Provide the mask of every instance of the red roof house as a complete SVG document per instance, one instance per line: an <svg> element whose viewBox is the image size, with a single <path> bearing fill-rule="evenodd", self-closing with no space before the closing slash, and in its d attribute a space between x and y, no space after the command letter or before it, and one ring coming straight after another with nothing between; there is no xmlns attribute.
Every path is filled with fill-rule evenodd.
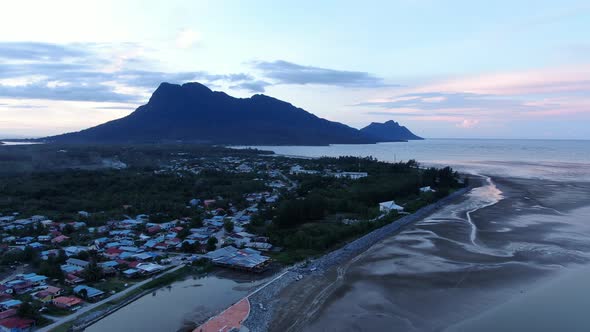
<svg viewBox="0 0 590 332"><path fill-rule="evenodd" d="M16 332L27 332L31 330L31 328L34 324L34 320L17 317L11 317L4 319L0 320L0 327L7 331Z"/></svg>

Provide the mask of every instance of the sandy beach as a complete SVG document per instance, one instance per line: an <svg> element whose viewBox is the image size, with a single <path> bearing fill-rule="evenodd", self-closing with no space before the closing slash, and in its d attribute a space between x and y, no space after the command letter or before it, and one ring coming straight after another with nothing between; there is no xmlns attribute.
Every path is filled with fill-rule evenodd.
<svg viewBox="0 0 590 332"><path fill-rule="evenodd" d="M270 331L364 331L387 330L410 331L441 331L519 298L526 298L544 284L571 270L590 262L590 243L586 240L590 233L590 224L584 223L590 215L590 183L494 177L468 194L465 198L440 210L418 223L378 243L363 253L323 274L306 276L304 280L287 285L281 292L269 326Z"/></svg>

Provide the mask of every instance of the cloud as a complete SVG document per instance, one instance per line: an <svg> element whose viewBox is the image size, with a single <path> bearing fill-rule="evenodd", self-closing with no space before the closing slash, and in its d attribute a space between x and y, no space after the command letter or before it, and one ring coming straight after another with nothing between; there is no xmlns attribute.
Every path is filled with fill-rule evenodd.
<svg viewBox="0 0 590 332"><path fill-rule="evenodd" d="M252 66L266 78L256 77L248 73L236 73L218 74L205 71L191 71L167 72L150 69L150 64L144 56L145 50L142 45L131 43L105 43L59 44L24 42L0 42L0 98L11 98L78 101L137 103L144 101L152 90L162 82L182 83L196 81L212 86L227 87L261 94L267 87L277 84L315 84L346 87L360 87L365 88L391 86L384 83L382 79L366 72L336 70L310 66L304 66L284 61L264 62L255 62ZM201 38L194 30L186 29L179 33L177 43L179 47L192 47Z"/></svg>
<svg viewBox="0 0 590 332"><path fill-rule="evenodd" d="M401 112L394 110L392 111L374 111L366 112L366 114L370 115L390 117L413 117L417 118L430 117L434 114L430 113L426 113L417 111L415 112L408 112L410 111ZM463 114L455 112L436 112L436 116L455 117L459 115L468 115L468 113Z"/></svg>
<svg viewBox="0 0 590 332"><path fill-rule="evenodd" d="M388 100L372 101L357 104L357 106L369 106L393 109L394 108L410 108L422 110L437 110L453 108L454 109L494 109L501 108L515 110L523 110L530 109L534 107L529 105L525 101L513 98L508 98L501 96L471 93L454 93L432 92L426 92L424 93L412 93L394 97Z"/></svg>
<svg viewBox="0 0 590 332"><path fill-rule="evenodd" d="M482 74L447 80L422 86L415 89L415 93L435 91L446 93L468 93L498 95L506 96L523 95L575 93L588 93L590 90L590 64L582 65L547 68L542 69Z"/></svg>
<svg viewBox="0 0 590 332"><path fill-rule="evenodd" d="M470 129L474 127L478 124L479 124L479 120L473 119L464 119L464 120L457 124L456 127L466 129Z"/></svg>
<svg viewBox="0 0 590 332"><path fill-rule="evenodd" d="M176 45L178 48L185 49L193 47L196 44L201 41L201 34L198 32L192 29L188 28L181 30L178 34L176 38Z"/></svg>
<svg viewBox="0 0 590 332"><path fill-rule="evenodd" d="M87 55L87 53L84 49L83 45L79 44L67 45L33 42L0 42L0 59L19 60L19 61L28 60L47 60L52 61L66 59L66 58L81 57Z"/></svg>
<svg viewBox="0 0 590 332"><path fill-rule="evenodd" d="M358 107L383 109L379 111L365 111L368 115L395 117L399 116L409 120L424 121L442 121L455 123L457 128L474 128L485 122L487 128L492 124L513 121L536 121L542 118L546 119L577 115L587 117L590 113L590 65L571 66L475 75L431 82L420 86L402 88L395 91L388 97L379 96L354 105Z"/></svg>
<svg viewBox="0 0 590 332"><path fill-rule="evenodd" d="M384 83L383 79L366 72L338 70L309 66L305 66L281 60L271 62L265 61L259 61L253 63L254 68L261 72L263 76L274 81L278 84L301 84L299 85L314 84L347 87L378 87L389 86Z"/></svg>
<svg viewBox="0 0 590 332"><path fill-rule="evenodd" d="M115 92L113 88L102 84L95 84L83 86L69 87L71 86L50 88L42 82L23 86L13 87L0 85L0 97L5 98L35 99L58 100L80 101L115 102L140 102L140 96Z"/></svg>
<svg viewBox="0 0 590 332"><path fill-rule="evenodd" d="M94 107L94 109L103 110L135 110L136 108L137 107L129 106L96 106L98 107Z"/></svg>
<svg viewBox="0 0 590 332"><path fill-rule="evenodd" d="M204 71L167 72L143 69L149 66L141 56L142 52L141 48L134 44L85 44L85 49L81 50L79 45L65 45L38 43L0 43L0 98L12 98L58 100L137 103L146 99L150 92L162 82L176 82L180 83L198 81L208 84L225 83L251 91L262 92L267 84L246 73L214 74Z"/></svg>
<svg viewBox="0 0 590 332"><path fill-rule="evenodd" d="M0 107L10 108L17 109L35 109L46 108L48 107L44 105L40 105L20 104L12 104L0 103Z"/></svg>
<svg viewBox="0 0 590 332"><path fill-rule="evenodd" d="M264 92L266 87L272 84L269 83L261 80L257 80L255 81L244 82L230 86L231 89L237 89L244 90L255 93L260 93Z"/></svg>

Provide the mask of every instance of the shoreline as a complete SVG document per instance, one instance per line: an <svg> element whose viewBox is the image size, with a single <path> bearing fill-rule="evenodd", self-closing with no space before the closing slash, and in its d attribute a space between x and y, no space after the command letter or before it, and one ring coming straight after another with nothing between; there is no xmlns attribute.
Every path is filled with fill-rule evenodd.
<svg viewBox="0 0 590 332"><path fill-rule="evenodd" d="M303 262L287 268L284 272L231 306L230 308L245 299L250 303L248 315L242 320L241 325L251 331L267 331L272 320L272 315L275 311L279 293L286 287L303 278L325 276L334 267L342 264L360 255L374 245L386 238L392 236L407 226L419 221L452 202L461 198L475 188L480 187L483 181L471 181L469 185L454 192L436 202L422 208L410 215L405 216L395 221L362 236L333 251L329 252L314 260L304 267ZM207 320L207 322L218 318L229 309L225 310ZM471 180L482 178L470 176ZM198 331L199 327L193 330Z"/></svg>
<svg viewBox="0 0 590 332"><path fill-rule="evenodd" d="M395 329L405 331L443 331L472 317L478 317L515 299L529 300L528 295L566 273L590 263L590 244L585 240L590 228L584 222L584 216L590 216L590 182L566 182L491 176L493 183L502 193L502 199L486 207L492 188L483 183L464 200L429 217L427 221L380 242L362 254L321 276L310 275L302 284L290 283L268 300L274 301L273 313L266 314L271 321L269 325L252 331L322 331L331 328L344 331ZM476 242L470 242L472 227L476 228ZM486 321L491 326L494 321L507 316L494 316ZM571 237L572 227L581 231L577 237ZM473 226L467 222L466 212L472 215ZM569 242L562 242L562 236L568 236ZM566 309L566 301L560 301ZM460 331L474 331L468 328Z"/></svg>

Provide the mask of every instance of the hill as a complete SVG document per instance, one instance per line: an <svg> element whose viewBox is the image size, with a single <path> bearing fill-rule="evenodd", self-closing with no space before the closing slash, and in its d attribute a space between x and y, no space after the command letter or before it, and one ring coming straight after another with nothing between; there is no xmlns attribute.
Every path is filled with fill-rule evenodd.
<svg viewBox="0 0 590 332"><path fill-rule="evenodd" d="M419 140L424 139L414 134L408 129L404 126L399 125L396 121L391 120L384 123L378 123L374 122L366 127L359 130L366 135L376 138L380 142L394 142L398 141Z"/></svg>

